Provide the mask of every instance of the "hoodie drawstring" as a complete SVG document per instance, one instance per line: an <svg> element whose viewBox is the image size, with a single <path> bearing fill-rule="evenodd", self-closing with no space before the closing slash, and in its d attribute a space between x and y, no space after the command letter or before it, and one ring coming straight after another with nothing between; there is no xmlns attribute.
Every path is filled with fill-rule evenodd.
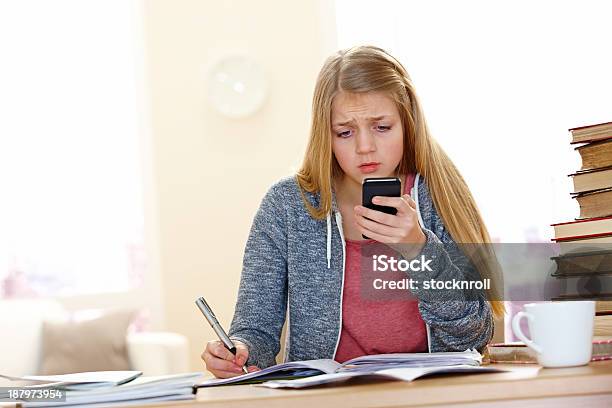
<svg viewBox="0 0 612 408"><path fill-rule="evenodd" d="M326 218L327 222L327 266L329 270L331 266L331 236L332 232L331 223L331 218L330 213L328 213Z"/></svg>

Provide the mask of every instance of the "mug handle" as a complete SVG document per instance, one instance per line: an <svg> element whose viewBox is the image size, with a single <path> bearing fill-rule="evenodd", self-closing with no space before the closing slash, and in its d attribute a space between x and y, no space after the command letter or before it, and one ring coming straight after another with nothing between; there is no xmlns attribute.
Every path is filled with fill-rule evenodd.
<svg viewBox="0 0 612 408"><path fill-rule="evenodd" d="M530 339L529 340L522 331L520 327L521 318L526 317L530 322L534 322L534 316L526 312L520 311L513 317L512 322L512 327L514 334L530 348L531 348L538 353L541 354L543 350L542 347L536 344Z"/></svg>

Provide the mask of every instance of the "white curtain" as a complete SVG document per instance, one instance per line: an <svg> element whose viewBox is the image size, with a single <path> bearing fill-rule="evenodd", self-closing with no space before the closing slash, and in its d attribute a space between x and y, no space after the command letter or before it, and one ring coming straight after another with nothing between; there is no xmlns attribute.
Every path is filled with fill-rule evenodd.
<svg viewBox="0 0 612 408"><path fill-rule="evenodd" d="M134 2L118 0L81 1L77 0L22 0L0 3L0 156L0 296L65 295L121 291L140 284L144 266L141 148L138 91L140 46L137 42L137 14Z"/></svg>
<svg viewBox="0 0 612 408"><path fill-rule="evenodd" d="M343 48L361 44L375 44L390 52L403 63L414 81L432 132L462 172L475 196L492 236L502 242L548 242L552 235L551 223L571 220L579 214L577 204L570 198L571 182L567 175L579 169L579 156L569 144L568 128L612 120L612 55L609 51L612 38L612 3L605 1L377 1L337 0L336 5L338 47Z"/></svg>

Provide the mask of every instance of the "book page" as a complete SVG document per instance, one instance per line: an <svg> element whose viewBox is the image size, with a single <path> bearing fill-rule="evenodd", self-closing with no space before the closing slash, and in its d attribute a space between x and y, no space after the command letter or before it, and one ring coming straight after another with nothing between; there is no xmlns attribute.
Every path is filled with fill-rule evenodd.
<svg viewBox="0 0 612 408"><path fill-rule="evenodd" d="M226 379L212 379L206 380L197 385L197 387L202 387L231 384L242 383L253 380L268 376L278 374L282 377L302 377L308 375L314 375L324 373L332 373L340 367L340 364L330 359L321 359L317 360L312 360L288 362L269 367L256 372L249 373Z"/></svg>
<svg viewBox="0 0 612 408"><path fill-rule="evenodd" d="M452 373L477 373L504 372L508 370L489 366L482 367L482 366L459 365L457 366L448 366L413 368L393 368L381 370L373 372L358 371L354 372L343 372L328 374L293 380L288 380L268 381L258 385L269 388L280 388L297 389L332 383L343 382L352 378L363 377L373 377L384 378L409 382L426 375Z"/></svg>

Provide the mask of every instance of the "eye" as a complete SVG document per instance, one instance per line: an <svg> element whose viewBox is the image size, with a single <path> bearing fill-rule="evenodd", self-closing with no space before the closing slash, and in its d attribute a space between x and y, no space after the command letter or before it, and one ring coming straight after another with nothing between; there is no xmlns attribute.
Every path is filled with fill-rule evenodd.
<svg viewBox="0 0 612 408"><path fill-rule="evenodd" d="M376 129L381 132L385 132L391 129L391 127L389 126L380 125L376 126Z"/></svg>
<svg viewBox="0 0 612 408"><path fill-rule="evenodd" d="M337 135L338 137L345 138L350 137L351 133L351 130L346 130L348 131L338 132Z"/></svg>

